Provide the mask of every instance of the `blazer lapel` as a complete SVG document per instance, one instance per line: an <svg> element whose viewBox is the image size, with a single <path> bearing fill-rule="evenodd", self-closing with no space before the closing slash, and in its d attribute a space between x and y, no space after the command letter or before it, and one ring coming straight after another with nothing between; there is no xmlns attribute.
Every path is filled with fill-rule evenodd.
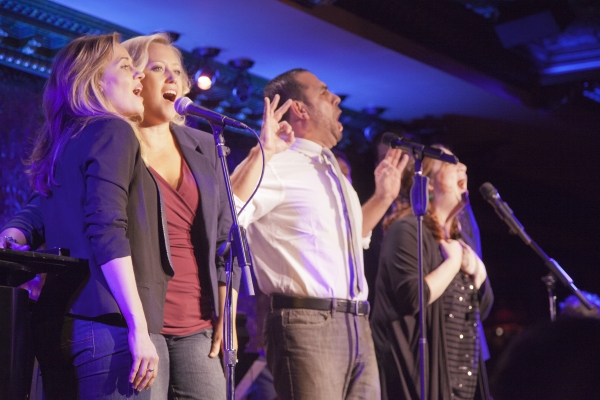
<svg viewBox="0 0 600 400"><path fill-rule="evenodd" d="M192 137L183 127L171 124L171 128L179 144L183 155L189 167L193 174L200 193L200 201L202 213L205 220L206 237L209 239L217 233L208 232L208 228L217 226L216 222L218 213L217 204L219 204L218 193L214 184L216 180L214 167L211 163L209 158L205 153L209 151L215 151L215 149L210 149L202 148L199 142Z"/></svg>

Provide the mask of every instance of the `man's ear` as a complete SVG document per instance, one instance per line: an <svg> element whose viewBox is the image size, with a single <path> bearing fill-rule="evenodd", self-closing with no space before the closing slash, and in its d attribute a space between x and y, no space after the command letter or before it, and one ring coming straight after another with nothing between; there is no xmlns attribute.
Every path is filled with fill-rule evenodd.
<svg viewBox="0 0 600 400"><path fill-rule="evenodd" d="M289 111L291 115L298 119L305 120L309 119L309 116L307 107L305 103L301 101L295 100L293 100L292 104L290 107Z"/></svg>

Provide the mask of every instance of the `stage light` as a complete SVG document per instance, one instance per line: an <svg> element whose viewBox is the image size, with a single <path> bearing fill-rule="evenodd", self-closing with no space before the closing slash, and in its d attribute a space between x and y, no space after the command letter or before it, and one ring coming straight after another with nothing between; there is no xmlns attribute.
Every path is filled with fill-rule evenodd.
<svg viewBox="0 0 600 400"><path fill-rule="evenodd" d="M237 101L241 103L246 102L251 98L253 87L250 75L247 70L251 68L254 64L254 61L246 58L238 58L229 61L228 64L232 67L239 71L233 82L232 94Z"/></svg>
<svg viewBox="0 0 600 400"><path fill-rule="evenodd" d="M382 132L384 132L385 128L377 118L388 108L382 107L369 106L362 109L362 113L366 116L368 121L370 120L369 124L363 129L363 133L365 137L369 142L373 142L374 138Z"/></svg>
<svg viewBox="0 0 600 400"><path fill-rule="evenodd" d="M382 113L386 111L388 109L385 107L381 107L369 106L362 109L362 112L366 115L370 117L379 117Z"/></svg>
<svg viewBox="0 0 600 400"><path fill-rule="evenodd" d="M589 82L584 82L583 87L582 95L596 102L600 103L600 83L596 82L591 83Z"/></svg>
<svg viewBox="0 0 600 400"><path fill-rule="evenodd" d="M35 53L42 47L41 41L35 38L31 38L25 45L21 50L24 54L31 55Z"/></svg>
<svg viewBox="0 0 600 400"><path fill-rule="evenodd" d="M196 79L197 85L200 89L205 90L210 89L210 87L212 87L213 80L207 76L203 75L201 75Z"/></svg>
<svg viewBox="0 0 600 400"><path fill-rule="evenodd" d="M249 74L246 72L240 72L234 81L234 86L232 90L233 95L239 102L244 103L249 100L251 96L253 88L250 78Z"/></svg>
<svg viewBox="0 0 600 400"><path fill-rule="evenodd" d="M194 81L199 89L203 90L207 90L211 88L215 83L218 79L220 75L218 70L205 66L197 71L194 76Z"/></svg>
<svg viewBox="0 0 600 400"><path fill-rule="evenodd" d="M220 74L217 68L213 66L213 59L220 53L220 49L212 47L199 47L192 50L192 54L199 60L199 66L193 78L195 85L202 90L207 90L214 86L220 76Z"/></svg>

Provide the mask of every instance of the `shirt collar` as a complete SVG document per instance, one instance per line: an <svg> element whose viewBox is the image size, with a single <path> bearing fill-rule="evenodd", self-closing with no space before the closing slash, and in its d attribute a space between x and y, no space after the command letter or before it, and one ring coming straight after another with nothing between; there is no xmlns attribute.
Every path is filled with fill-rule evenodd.
<svg viewBox="0 0 600 400"><path fill-rule="evenodd" d="M319 157L322 153L324 147L308 139L296 138L295 142L290 146L291 150L297 151L309 157Z"/></svg>

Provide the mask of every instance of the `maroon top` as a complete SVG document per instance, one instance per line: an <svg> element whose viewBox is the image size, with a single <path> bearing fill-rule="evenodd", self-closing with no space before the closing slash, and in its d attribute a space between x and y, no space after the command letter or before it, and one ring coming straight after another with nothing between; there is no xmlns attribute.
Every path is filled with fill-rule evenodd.
<svg viewBox="0 0 600 400"><path fill-rule="evenodd" d="M196 218L196 213L200 200L200 195L193 175L186 162L182 158L182 180L178 188L174 189L154 169L150 168L160 187L164 201L172 260L175 274L168 284L164 314L164 325L161 334L183 336L212 327L212 315L210 287L207 271L203 271L207 266L197 264L197 259L194 254L194 242L192 234L202 230L202 221Z"/></svg>

